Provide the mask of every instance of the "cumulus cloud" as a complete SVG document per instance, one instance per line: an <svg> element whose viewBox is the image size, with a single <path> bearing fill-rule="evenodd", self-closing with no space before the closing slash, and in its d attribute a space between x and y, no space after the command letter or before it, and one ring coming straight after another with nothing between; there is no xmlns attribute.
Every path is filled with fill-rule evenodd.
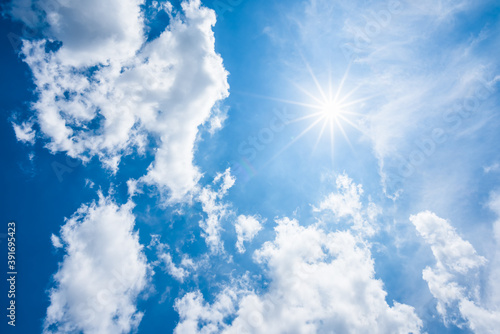
<svg viewBox="0 0 500 334"><path fill-rule="evenodd" d="M235 228L237 235L237 240L236 247L239 253L244 253L245 251L244 242L248 242L252 241L255 236L257 235L260 230L262 230L262 225L260 221L259 223L258 217L251 216L239 215L235 224Z"/></svg>
<svg viewBox="0 0 500 334"><path fill-rule="evenodd" d="M44 333L68 333L73 332L98 333L121 333L133 331L137 328L144 314L136 309L136 300L149 284L149 268L136 232L134 232L135 217L132 213L133 203L129 202L120 206L99 194L99 202L88 205L82 205L74 215L62 226L59 237L51 237L55 247L63 247L66 253L54 277L55 286L50 290L50 303L45 320Z"/></svg>
<svg viewBox="0 0 500 334"><path fill-rule="evenodd" d="M320 204L318 208L314 208L314 211L319 212L327 211L332 213L337 219L346 218L350 218L349 222L353 229L368 236L374 235L378 229L375 224L377 216L381 213L381 209L370 200L368 204L365 208L361 200L364 192L362 186L356 184L345 173L340 175L336 179L337 192L329 194Z"/></svg>
<svg viewBox="0 0 500 334"><path fill-rule="evenodd" d="M48 140L47 147L53 152L65 152L70 156L87 161L96 155L108 169L117 172L121 157L136 151L142 154L150 144L155 145L154 160L140 182L155 186L173 202L183 201L195 187L201 175L192 162L200 124L211 123L210 129L220 128L223 117L217 103L228 96L227 74L220 57L215 51L212 27L216 21L214 12L202 6L199 0L182 1L180 12L167 11L171 17L169 26L155 39L146 42L144 18L141 9L144 1L134 0L120 1L110 0L85 3L55 1L42 12L45 39L24 41L22 49L24 60L31 68L38 98L32 107L41 132ZM11 12L21 18L29 15L18 9Z"/></svg>
<svg viewBox="0 0 500 334"><path fill-rule="evenodd" d="M317 226L302 227L296 220L284 218L276 221L276 238L264 244L254 255L255 261L265 267L270 282L267 290L260 293L248 289L238 288L233 284L220 293L213 304L206 303L199 291L189 293L176 301L176 308L180 315L180 320L175 333L367 333L419 333L422 323L412 307L394 301L391 306L387 303L382 281L375 278L373 262L368 245L349 231L341 231L327 233Z"/></svg>
<svg viewBox="0 0 500 334"><path fill-rule="evenodd" d="M437 309L446 324L452 323L460 327L465 322L475 333L495 333L500 325L500 309L491 310L483 307L479 292L480 287L479 283L478 270L486 264L486 259L476 253L475 249L469 242L462 239L449 222L428 211L409 217L417 230L430 247L436 260L436 265L432 267L426 267L423 272L423 278L428 284L430 291L437 301Z"/></svg>

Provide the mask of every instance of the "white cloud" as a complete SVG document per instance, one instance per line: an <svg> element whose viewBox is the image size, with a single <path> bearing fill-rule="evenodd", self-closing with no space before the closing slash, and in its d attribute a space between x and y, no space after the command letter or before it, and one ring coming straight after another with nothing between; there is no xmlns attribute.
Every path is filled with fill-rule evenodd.
<svg viewBox="0 0 500 334"><path fill-rule="evenodd" d="M485 173L498 172L500 169L500 164L497 162L493 163L493 164L483 167L483 169Z"/></svg>
<svg viewBox="0 0 500 334"><path fill-rule="evenodd" d="M202 205L203 212L208 216L199 223L203 231L203 236L212 253L218 254L224 252L224 246L220 234L222 229L221 220L231 213L228 205L221 200L227 192L235 183L235 179L231 174L229 167L224 173L218 173L214 179L213 184L220 187L218 190L213 190L211 186L204 187L200 192L197 199Z"/></svg>
<svg viewBox="0 0 500 334"><path fill-rule="evenodd" d="M201 5L199 0L184 1L180 12L171 17L170 24L155 40L145 42L143 15L140 8L142 1L132 0L122 1L110 0L85 3L54 2L55 6L48 9L46 20L46 40L24 41L22 52L26 63L31 67L39 98L32 106L41 132L49 139L47 146L52 152L64 152L85 162L96 155L108 169L116 172L122 156L137 150L141 154L150 143L157 145L154 161L140 181L155 186L173 202L183 201L195 187L201 175L193 162L195 143L198 137L199 126L207 122L214 123L212 129L220 127L222 120L217 103L228 96L227 72L214 48L215 41L212 27L215 23L215 13ZM63 42L57 51L46 51L50 39ZM23 17L19 11L12 11Z"/></svg>
<svg viewBox="0 0 500 334"><path fill-rule="evenodd" d="M464 240L458 235L453 227L445 220L428 211L424 211L415 216L411 216L410 219L415 226L417 230L424 239L431 247L433 253L439 264L444 266L449 270L462 274L467 273L470 269L475 269L485 264L486 260L477 254L474 248L469 242Z"/></svg>
<svg viewBox="0 0 500 334"><path fill-rule="evenodd" d="M262 224L258 221L259 217L251 216L239 215L235 224L235 228L237 235L237 240L236 247L239 253L244 253L245 251L244 242L249 242L253 240L253 239L258 233L262 228Z"/></svg>
<svg viewBox="0 0 500 334"><path fill-rule="evenodd" d="M337 219L342 218L351 218L350 223L353 229L368 236L373 236L378 229L375 224L377 216L381 213L381 209L370 201L365 209L361 201L363 194L363 186L355 184L345 173L338 176L336 180L337 193L331 193L320 203L319 208L314 208L315 212L331 211Z"/></svg>
<svg viewBox="0 0 500 334"><path fill-rule="evenodd" d="M62 248L63 246L59 237L53 234L51 236L51 241L54 247L57 248Z"/></svg>
<svg viewBox="0 0 500 334"><path fill-rule="evenodd" d="M214 186L220 182L221 182L220 189L218 193L220 198L221 197L226 194L229 189L233 186L236 181L236 179L231 173L231 172L230 168L227 168L224 173L217 173L213 181Z"/></svg>
<svg viewBox="0 0 500 334"><path fill-rule="evenodd" d="M500 277L500 191L490 193L490 198L488 204L489 209L493 211L497 215L496 219L493 224L492 229L495 243L494 248L492 253L489 267L488 286L488 301L491 308L497 308L500 312L500 282L498 278Z"/></svg>
<svg viewBox="0 0 500 334"><path fill-rule="evenodd" d="M174 306L175 310L179 313L180 321L174 331L175 334L214 333L218 333L218 324L222 323L225 317L234 312L234 301L237 297L236 293L230 289L227 289L218 295L216 301L211 305L207 304L199 291L187 293L182 299L177 299ZM205 324L200 332L199 329L200 322Z"/></svg>
<svg viewBox="0 0 500 334"><path fill-rule="evenodd" d="M437 309L446 324L452 323L459 326L461 325L460 319L463 319L472 330L477 333L496 333L500 325L500 311L497 306L492 310L487 309L483 304L479 293L480 288L478 274L478 269L486 264L486 259L478 255L472 245L460 237L452 226L445 220L428 211L410 217L410 219L426 242L430 245L437 264L433 267L426 267L423 272L423 278L428 284L430 291L437 301Z"/></svg>
<svg viewBox="0 0 500 334"><path fill-rule="evenodd" d="M40 1L33 1L45 9L48 26L47 34L50 38L64 43L57 53L57 57L62 63L76 67L87 66L92 66L98 63L107 64L111 62L124 61L133 56L144 41L144 28L143 19L140 7L145 0L109 0L105 1L91 0L84 2L51 1L49 6L43 6Z"/></svg>
<svg viewBox="0 0 500 334"><path fill-rule="evenodd" d="M88 179L85 179L85 186L91 189L93 189L95 185L95 184L92 180Z"/></svg>
<svg viewBox="0 0 500 334"><path fill-rule="evenodd" d="M13 129L14 129L17 140L25 143L34 144L35 142L35 138L36 134L35 130L32 129L32 124L31 124L24 122L23 123L19 125L15 123L12 123Z"/></svg>
<svg viewBox="0 0 500 334"><path fill-rule="evenodd" d="M169 246L160 242L161 235L151 235L151 243L147 246L149 249L156 248L156 252L158 260L151 263L156 266L162 263L164 271L180 282L183 283L186 278L194 271L198 268L199 263L195 263L190 257L185 254L182 257L182 259L179 265L176 265L170 252L168 252Z"/></svg>
<svg viewBox="0 0 500 334"><path fill-rule="evenodd" d="M208 125L208 129L209 133L213 135L214 133L223 128L225 122L228 116L228 108L221 108L217 105L214 109L212 114L209 120L207 121Z"/></svg>
<svg viewBox="0 0 500 334"><path fill-rule="evenodd" d="M182 283L184 280L189 274L189 273L186 269L182 267L176 266L172 259L172 258L171 254L167 253L161 253L158 255L159 259L163 261L165 266L166 266L166 271L173 277Z"/></svg>
<svg viewBox="0 0 500 334"><path fill-rule="evenodd" d="M55 285L50 291L50 304L45 321L44 333L64 333L73 332L98 333L120 333L133 331L140 323L143 313L137 310L135 303L138 297L148 284L148 265L134 228L135 218L132 212L133 202L119 206L99 193L99 202L81 206L79 210L62 226L60 236L51 238L56 248L64 245L65 255L54 278Z"/></svg>
<svg viewBox="0 0 500 334"><path fill-rule="evenodd" d="M286 218L277 220L276 237L274 241L267 242L254 255L256 261L266 267L270 283L267 290L261 294L232 286L226 288L212 305L206 304L199 292L190 293L177 300L176 308L181 318L175 333L345 333L419 333L422 323L411 306L394 302L392 307L387 303L382 281L375 278L373 262L368 244L348 231L326 233L317 226L301 227L297 221Z"/></svg>

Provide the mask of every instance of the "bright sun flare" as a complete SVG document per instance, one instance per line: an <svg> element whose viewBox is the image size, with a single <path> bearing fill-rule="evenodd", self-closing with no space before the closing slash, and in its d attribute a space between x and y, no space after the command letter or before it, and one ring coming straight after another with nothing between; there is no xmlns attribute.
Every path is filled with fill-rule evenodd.
<svg viewBox="0 0 500 334"><path fill-rule="evenodd" d="M321 106L321 109L322 117L329 119L331 118L335 118L342 112L339 106L336 102L332 101L328 101L328 102Z"/></svg>
<svg viewBox="0 0 500 334"><path fill-rule="evenodd" d="M343 87L348 75L349 67L346 71L342 79L334 91L331 78L326 89L319 82L309 65L305 63L311 77L314 82L318 92L314 94L308 91L299 85L293 84L312 100L312 103L307 103L287 100L275 99L286 103L298 105L306 108L307 114L292 121L293 122L308 120L312 121L307 127L275 155L273 159L282 153L302 137L313 129L320 127L318 137L312 151L315 151L326 129L329 133L331 152L331 156L333 161L334 144L336 132L340 132L350 147L353 148L344 128L346 124L356 129L361 132L361 130L353 119L362 115L351 111L354 106L370 98L369 97L351 101L349 99L359 87L353 89L345 95L341 95Z"/></svg>

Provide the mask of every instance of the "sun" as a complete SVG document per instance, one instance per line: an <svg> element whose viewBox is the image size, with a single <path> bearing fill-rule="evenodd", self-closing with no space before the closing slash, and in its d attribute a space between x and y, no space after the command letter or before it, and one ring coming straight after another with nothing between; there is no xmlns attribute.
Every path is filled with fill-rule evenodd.
<svg viewBox="0 0 500 334"><path fill-rule="evenodd" d="M354 150L345 128L350 127L355 129L360 132L363 132L357 123L358 119L364 115L352 111L357 105L372 97L361 98L356 100L351 100L351 96L361 87L355 87L347 93L343 94L344 85L348 77L349 65L342 77L335 86L330 74L328 85L321 85L307 62L304 62L306 66L318 92L312 93L304 88L300 85L292 82L293 85L308 97L307 101L295 101L279 99L272 99L287 103L297 105L303 107L304 115L293 120L290 123L301 121L309 123L304 130L297 135L270 160L273 160L301 138L315 129L319 130L318 136L311 153L315 151L325 133L329 134L330 145L332 162L333 162L335 141L338 133L342 135L346 143Z"/></svg>
<svg viewBox="0 0 500 334"><path fill-rule="evenodd" d="M348 65L343 77L334 84L330 70L328 81L327 85L321 85L318 79L305 59L303 58L306 67L315 86L317 91L313 93L294 81L290 81L292 85L304 94L308 98L302 101L296 101L273 97L252 94L254 97L263 98L302 107L303 111L303 115L288 122L288 124L301 121L308 122L304 130L295 136L265 164L269 164L301 138L314 130L318 131L317 139L310 153L314 153L325 134L329 135L332 164L334 160L334 150L336 137L340 133L352 150L354 150L345 128L350 127L355 129L363 134L362 128L358 125L360 120L364 115L353 111L357 106L365 101L373 98L375 96L369 96L356 99L350 99L361 86L356 86L346 93L343 92L345 83L348 78L350 64Z"/></svg>
<svg viewBox="0 0 500 334"><path fill-rule="evenodd" d="M336 119L342 112L341 106L336 102L331 100L321 105L321 117L322 117L328 120L331 119Z"/></svg>

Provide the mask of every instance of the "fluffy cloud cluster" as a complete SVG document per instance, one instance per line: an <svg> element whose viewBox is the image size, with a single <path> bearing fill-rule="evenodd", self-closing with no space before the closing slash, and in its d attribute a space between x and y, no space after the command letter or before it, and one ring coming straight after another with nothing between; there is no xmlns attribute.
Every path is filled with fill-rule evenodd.
<svg viewBox="0 0 500 334"><path fill-rule="evenodd" d="M174 12L171 6L161 6L170 16L170 25L156 38L147 42L141 0L80 2L54 1L43 7L41 1L35 1L35 6L43 8L43 21L45 40L24 41L22 49L24 60L32 70L38 98L32 107L35 114L32 120L37 124L42 135L49 140L47 147L53 152L63 152L87 162L96 155L112 172L118 169L121 157L135 151L144 152L150 142L156 146L155 158L141 181L156 186L174 202L184 200L186 195L194 189L201 175L193 164L194 148L199 126L206 123L211 129L220 125L224 118L218 107L218 102L228 96L227 74L220 57L215 51L212 27L216 21L214 12L202 6L199 0L182 1L182 11ZM33 138L32 130L21 125L15 127L19 140L31 142ZM18 5L12 13L25 20L28 15Z"/></svg>
<svg viewBox="0 0 500 334"><path fill-rule="evenodd" d="M275 240L265 243L254 255L256 262L267 267L267 275L270 282L266 291L259 294L249 289L238 288L233 284L220 293L213 304L206 303L199 292L192 292L177 300L175 306L180 316L180 321L175 331L176 334L191 333L389 333L419 333L422 323L412 307L394 301L392 307L387 303L383 283L374 277L374 268L371 253L366 243L349 231L342 231L327 233L317 226L302 227L296 220L285 218L277 220Z"/></svg>
<svg viewBox="0 0 500 334"><path fill-rule="evenodd" d="M62 226L60 237L53 236L52 240L55 247L64 249L66 253L54 278L55 286L50 292L50 303L45 321L44 333L120 333L129 332L137 328L143 314L136 309L136 301L141 292L148 286L149 270L137 233L133 231L135 218L131 211L133 207L132 201L120 206L100 194L99 202L83 206Z"/></svg>
<svg viewBox="0 0 500 334"><path fill-rule="evenodd" d="M237 293L231 289L227 289L218 295L215 302L210 305L206 303L201 293L198 291L188 293L181 299L176 300L174 307L179 313L181 320L174 330L174 334L216 333L220 333L220 325L228 315L233 314L235 310L234 302L237 298ZM204 324L200 331L200 321Z"/></svg>
<svg viewBox="0 0 500 334"><path fill-rule="evenodd" d="M337 177L336 182L337 192L329 194L320 204L318 208L314 208L315 211L320 212L325 211L333 215L338 219L347 218L353 229L367 236L373 236L377 230L377 226L375 224L377 216L381 213L381 209L370 200L365 209L361 200L363 193L362 185L357 185L344 173Z"/></svg>
<svg viewBox="0 0 500 334"><path fill-rule="evenodd" d="M442 316L445 323L452 323L461 327L460 319L464 319L469 327L476 333L496 333L500 327L500 311L497 306L491 310L482 306L479 290L479 284L478 269L485 265L486 261L484 257L478 255L473 247L469 242L462 239L448 222L429 211L425 211L410 217L418 232L431 247L437 264L433 267L427 267L423 272L423 278L428 284L430 290L437 301L437 310Z"/></svg>

